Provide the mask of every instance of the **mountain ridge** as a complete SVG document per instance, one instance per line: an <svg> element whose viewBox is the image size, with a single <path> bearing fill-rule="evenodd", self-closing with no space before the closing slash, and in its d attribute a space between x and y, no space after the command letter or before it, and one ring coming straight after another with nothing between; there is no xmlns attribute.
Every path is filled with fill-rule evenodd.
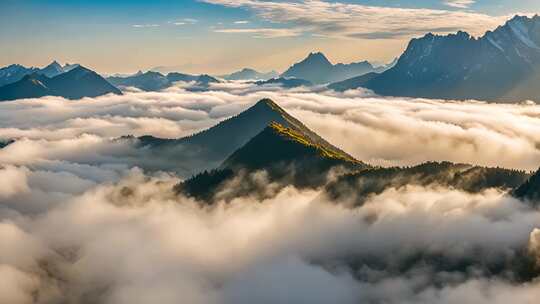
<svg viewBox="0 0 540 304"><path fill-rule="evenodd" d="M280 75L275 71L271 71L266 73L257 71L257 70L250 68L245 68L243 69L226 75L222 75L221 78L228 80L267 80L278 77Z"/></svg>
<svg viewBox="0 0 540 304"><path fill-rule="evenodd" d="M155 71L150 71L144 72L140 71L132 76L112 76L107 78L108 81L115 85L122 87L134 87L146 91L157 91L168 88L176 82L195 82L197 86L202 88L207 87L212 83L219 83L219 80L207 74L195 75L185 74L176 72L172 72L165 75Z"/></svg>
<svg viewBox="0 0 540 304"><path fill-rule="evenodd" d="M26 98L37 98L47 96L58 96L70 99L79 99L85 97L95 97L111 93L116 94L122 94L121 91L109 83L102 77L95 72L81 66L77 66L69 71L50 78L38 72L26 75L19 81L0 87L0 100L5 101Z"/></svg>
<svg viewBox="0 0 540 304"><path fill-rule="evenodd" d="M328 87L343 90L365 87L380 95L451 99L475 99L495 101L518 101L530 99L540 101L540 90L536 84L540 77L540 17L517 16L492 31L487 31L483 36L476 38L463 31L447 35L436 35L429 33L420 38L412 39L394 67L368 80L359 77L342 82L333 84Z"/></svg>
<svg viewBox="0 0 540 304"><path fill-rule="evenodd" d="M281 74L280 77L287 78L293 78L304 79L313 83L316 84L332 83L368 73L370 72L381 71L385 69L384 67L375 68L372 64L367 61L356 62L348 64L340 63L333 65L322 52L311 52L306 58L294 64Z"/></svg>

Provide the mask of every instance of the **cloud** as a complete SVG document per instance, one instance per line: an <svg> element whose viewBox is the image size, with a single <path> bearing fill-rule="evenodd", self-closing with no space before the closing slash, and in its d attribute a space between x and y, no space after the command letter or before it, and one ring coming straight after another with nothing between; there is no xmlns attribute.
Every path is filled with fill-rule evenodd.
<svg viewBox="0 0 540 304"><path fill-rule="evenodd" d="M245 20L241 20L239 21L235 21L234 24L247 24L250 22Z"/></svg>
<svg viewBox="0 0 540 304"><path fill-rule="evenodd" d="M397 303L434 303L473 300L477 303L491 303L493 298L507 299L511 296L524 302L538 295L538 284L527 278L524 285L514 282L518 269L511 266L526 262L522 249L537 247L528 244L531 231L540 223L538 213L494 191L472 195L449 189L432 189L416 187L398 190L393 189L371 199L363 207L351 210L331 203L316 200L319 192L285 189L271 200L238 199L230 204L205 208L188 199L174 196L171 190L177 180L169 177L153 178L135 172L117 183L100 185L82 194L75 195L52 207L39 217L17 218L0 223L0 245L8 250L0 252L0 261L6 270L0 269L0 278L10 283L8 293L1 295L15 304L24 303L33 295L37 301L61 302L69 299L76 304L88 301L99 303L146 303L157 298L164 304L187 300L191 303L250 303L255 299L260 303L274 303L286 300L294 302L327 303L334 300L340 303L374 302ZM366 222L367 216L376 220Z"/></svg>
<svg viewBox="0 0 540 304"><path fill-rule="evenodd" d="M253 34L258 38L276 38L291 37L298 36L300 33L294 30L289 29L265 28L253 28L249 29L217 29L213 31L217 33L236 34Z"/></svg>
<svg viewBox="0 0 540 304"><path fill-rule="evenodd" d="M151 28L160 27L160 25L158 24L136 24L132 25L132 27L137 28Z"/></svg>
<svg viewBox="0 0 540 304"><path fill-rule="evenodd" d="M189 25L193 25L199 22L198 21L197 19L187 18L182 19L177 21L170 21L169 24L177 25L178 26Z"/></svg>
<svg viewBox="0 0 540 304"><path fill-rule="evenodd" d="M182 162L186 155L161 156L157 159L138 159L129 146L112 139L126 134L149 134L174 138L197 132L244 110L263 97L269 97L333 143L361 159L376 163L401 165L431 160L448 160L533 169L540 163L540 106L530 104L506 105L469 101L448 101L380 97L361 90L338 93L318 88L283 89L236 82L214 84L209 91L192 92L180 86L160 92L128 92L122 96L106 96L73 101L52 97L0 103L0 138L13 138L17 140L0 151L0 261L0 302L16 304L39 303L148 303L159 299L160 303L304 303L462 303L499 304L511 302L533 303L539 296L538 270L534 267L540 260L540 212L494 189L474 194L446 188L410 186L386 191L368 198L362 206L352 208L328 201L319 190L304 191L290 187L277 190L269 183L266 190L275 194L269 199L242 198L208 207L172 192L182 177L167 173L143 172L144 161Z"/></svg>
<svg viewBox="0 0 540 304"><path fill-rule="evenodd" d="M183 137L212 126L224 119L240 112L263 98L270 97L326 139L361 160L375 165L392 166L414 165L427 161L449 161L494 167L536 170L540 163L540 107L532 104L507 105L470 101L447 101L401 98L384 98L365 91L349 91L344 93L304 88L285 90L279 87L260 87L249 83L232 82L212 85L211 90L204 92L191 92L180 87L174 87L162 92L131 92L121 96L105 96L97 98L87 98L73 102L55 97L0 103L0 139L18 139L16 143L0 150L0 163L22 166L44 166L51 162L63 161L73 165L98 165L108 175L117 168L139 166L165 169L188 162L197 167L202 164L174 155L165 155L142 158L127 145L111 140L126 135L152 135L165 138ZM25 117L36 117L32 121Z"/></svg>
<svg viewBox="0 0 540 304"><path fill-rule="evenodd" d="M447 0L443 3L446 5L451 7L460 8L467 8L469 7L477 1L475 0Z"/></svg>
<svg viewBox="0 0 540 304"><path fill-rule="evenodd" d="M495 28L506 20L508 16L494 16L473 12L427 9L416 9L374 6L336 2L329 2L317 0L305 0L294 2L247 0L236 1L224 0L202 0L205 2L230 7L245 8L251 10L262 19L278 24L284 24L298 32L315 34L338 38L387 39L406 38L422 35L428 32L441 33L446 33L464 30L474 35L481 35L487 30ZM449 3L464 5L471 1L453 1Z"/></svg>

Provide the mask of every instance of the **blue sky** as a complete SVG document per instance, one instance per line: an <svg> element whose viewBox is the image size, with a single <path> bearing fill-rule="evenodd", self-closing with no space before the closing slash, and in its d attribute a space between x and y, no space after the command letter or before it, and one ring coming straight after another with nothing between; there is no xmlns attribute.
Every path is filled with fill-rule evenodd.
<svg viewBox="0 0 540 304"><path fill-rule="evenodd" d="M281 70L310 51L321 50L333 61L349 62L359 60L388 61L401 53L410 38L422 35L427 32L445 33L463 29L477 35L502 23L509 16L517 13L532 14L540 11L540 1L534 0L344 0L298 0L294 1L274 0L170 0L136 1L118 0L114 1L96 0L0 0L0 65L15 63L38 66L46 64L54 59L64 62L78 62L104 73L129 72L163 66L188 72L222 73L248 66L263 70Z"/></svg>

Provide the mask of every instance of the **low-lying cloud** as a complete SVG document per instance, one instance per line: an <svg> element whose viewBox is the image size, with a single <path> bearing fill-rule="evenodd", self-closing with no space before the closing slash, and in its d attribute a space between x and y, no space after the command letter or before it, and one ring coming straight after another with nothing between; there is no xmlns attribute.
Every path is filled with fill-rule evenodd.
<svg viewBox="0 0 540 304"><path fill-rule="evenodd" d="M435 159L532 170L539 165L540 107L530 104L512 105L379 97L363 90L339 93L303 88L284 90L277 87L257 87L243 82L214 85L209 92L191 92L178 86L163 92L129 92L122 96L107 96L71 101L52 97L0 103L0 138L17 140L0 151L0 254L0 303L22 304L33 303L203 303L482 303L535 303L540 295L538 281L540 254L540 212L496 189L472 194L442 187L411 186L388 190L368 198L356 209L327 200L320 190L274 189L270 199L241 198L208 206L175 194L172 187L185 177L163 172L142 172L128 144L113 139L130 134L174 138L188 135L242 111L260 99L268 96L325 138L366 163L389 165L407 165Z"/></svg>
<svg viewBox="0 0 540 304"><path fill-rule="evenodd" d="M536 170L540 163L540 107L532 104L507 105L470 101L446 101L398 98L382 98L363 91L353 91L338 93L316 89L295 89L289 90L268 86L260 87L243 83L228 83L214 85L209 92L193 92L175 87L163 92L131 92L121 96L108 96L84 99L74 102L54 97L0 103L0 139L19 139L16 143L0 150L0 163L24 165L46 161L64 161L77 162L79 158L92 159L93 163L107 164L134 163L125 161L127 148L111 140L126 135L152 135L165 138L179 138L207 128L247 108L260 99L270 97L329 141L361 160L376 165L412 165L427 161L449 161L528 170Z"/></svg>
<svg viewBox="0 0 540 304"><path fill-rule="evenodd" d="M343 303L374 302L397 303L455 303L462 302L489 303L495 298L508 299L512 296L529 304L539 294L533 266L538 257L538 234L536 228L540 223L538 212L496 191L472 195L453 190L412 187L398 190L392 189L372 198L360 208L350 209L320 200L318 191L300 191L288 187L271 200L238 199L229 204L204 207L188 199L174 196L171 189L178 179L168 177L152 178L134 172L116 184L98 186L79 195L74 195L38 216L11 216L0 221L0 243L4 249L0 255L0 278L9 284L0 299L14 303L149 303L158 299L162 303L185 301L192 303L274 303L278 302ZM522 266L529 267L530 273L522 273Z"/></svg>

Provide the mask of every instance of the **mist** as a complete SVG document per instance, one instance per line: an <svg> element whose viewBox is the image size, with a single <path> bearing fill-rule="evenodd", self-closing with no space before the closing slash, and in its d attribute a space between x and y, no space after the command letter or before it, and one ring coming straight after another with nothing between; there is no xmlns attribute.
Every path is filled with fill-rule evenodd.
<svg viewBox="0 0 540 304"><path fill-rule="evenodd" d="M96 151L95 160L101 163L125 163L125 157L114 161L115 152L126 155L126 147L109 140L126 135L151 135L164 138L180 138L210 127L222 120L246 109L260 99L269 97L326 139L362 161L375 165L390 166L414 165L427 161L448 161L478 165L529 170L536 170L540 161L538 146L540 139L540 107L534 104L493 104L476 101L445 101L379 97L365 91L352 91L337 93L316 88L312 89L303 88L287 90L276 87L233 83L215 84L208 92L192 92L182 87L174 87L162 92L129 92L122 96L105 96L93 99L87 98L75 102L53 97L0 103L0 139L20 139L17 143L0 150L0 163L27 164L42 159L65 160L78 153L90 146ZM134 166L134 162L127 162L127 166Z"/></svg>
<svg viewBox="0 0 540 304"><path fill-rule="evenodd" d="M182 303L489 303L535 303L540 295L540 212L494 188L474 194L440 186L391 188L367 198L360 207L345 206L325 198L321 189L301 190L290 186L277 190L265 185L274 195L267 199L244 197L208 205L174 193L173 187L186 177L167 172L146 172L138 167L130 147L116 138L127 135L179 138L209 127L244 110L262 98L269 97L330 142L368 164L388 166L415 164L430 160L462 162L480 165L532 170L539 167L540 107L533 104L503 105L472 101L444 101L379 97L364 91L337 93L316 88L281 89L277 87L257 87L243 83L225 83L204 92L192 92L181 87L150 93L133 91L121 96L107 96L71 101L51 97L0 103L0 138L16 140L0 151L0 252L0 303Z"/></svg>

